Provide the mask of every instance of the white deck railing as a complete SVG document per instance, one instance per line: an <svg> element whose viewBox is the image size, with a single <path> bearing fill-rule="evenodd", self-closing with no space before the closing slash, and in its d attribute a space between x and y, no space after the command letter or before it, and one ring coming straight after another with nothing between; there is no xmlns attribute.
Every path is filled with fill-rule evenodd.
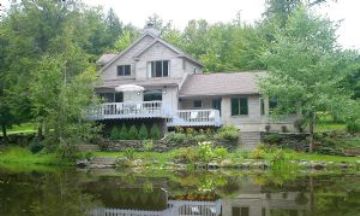
<svg viewBox="0 0 360 216"><path fill-rule="evenodd" d="M202 110L179 110L173 118L168 120L168 126L220 126L221 124L221 120L219 110L211 109Z"/></svg>
<svg viewBox="0 0 360 216"><path fill-rule="evenodd" d="M162 117L165 117L166 112L162 108L162 101L149 101L147 102L138 102L128 103L130 102L122 103L104 103L95 108L90 111L90 119L98 120L111 119L141 118Z"/></svg>

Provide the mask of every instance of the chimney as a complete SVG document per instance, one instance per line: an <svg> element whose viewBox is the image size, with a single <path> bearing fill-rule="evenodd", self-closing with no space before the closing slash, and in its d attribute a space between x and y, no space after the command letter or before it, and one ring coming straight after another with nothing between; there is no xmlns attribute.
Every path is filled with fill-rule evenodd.
<svg viewBox="0 0 360 216"><path fill-rule="evenodd" d="M149 33L157 37L161 36L160 35L160 31L157 29L155 27L154 23L150 22L148 22L143 30L143 34Z"/></svg>

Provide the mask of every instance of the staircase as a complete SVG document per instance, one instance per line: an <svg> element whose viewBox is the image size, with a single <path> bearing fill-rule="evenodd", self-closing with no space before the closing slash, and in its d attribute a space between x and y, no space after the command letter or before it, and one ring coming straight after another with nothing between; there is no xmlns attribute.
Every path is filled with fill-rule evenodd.
<svg viewBox="0 0 360 216"><path fill-rule="evenodd" d="M240 132L240 147L241 149L250 150L254 149L261 141L261 137L260 132Z"/></svg>

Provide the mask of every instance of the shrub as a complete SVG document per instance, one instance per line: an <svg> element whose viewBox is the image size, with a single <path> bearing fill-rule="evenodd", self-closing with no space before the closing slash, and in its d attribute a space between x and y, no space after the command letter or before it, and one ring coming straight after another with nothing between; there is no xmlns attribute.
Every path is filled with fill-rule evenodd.
<svg viewBox="0 0 360 216"><path fill-rule="evenodd" d="M204 134L197 134L199 135L195 135L192 139L197 142L203 142L209 140L209 138Z"/></svg>
<svg viewBox="0 0 360 216"><path fill-rule="evenodd" d="M305 121L303 118L299 118L301 119L296 119L294 122L294 128L296 128L298 132L302 133L304 130L304 126L306 122Z"/></svg>
<svg viewBox="0 0 360 216"><path fill-rule="evenodd" d="M157 124L153 124L150 131L150 136L152 139L157 140L161 138L161 132Z"/></svg>
<svg viewBox="0 0 360 216"><path fill-rule="evenodd" d="M125 156L127 159L132 160L134 159L135 149L133 148L126 148L124 152Z"/></svg>
<svg viewBox="0 0 360 216"><path fill-rule="evenodd" d="M188 163L186 162L193 163L199 160L198 149L193 147L188 147L186 148L180 148L177 150L176 150L174 158L181 161L181 162Z"/></svg>
<svg viewBox="0 0 360 216"><path fill-rule="evenodd" d="M111 131L110 134L110 139L112 140L116 140L120 139L120 132L117 126L114 126Z"/></svg>
<svg viewBox="0 0 360 216"><path fill-rule="evenodd" d="M264 159L265 155L265 150L262 148L258 148L258 147L254 149L251 153L251 158L256 159Z"/></svg>
<svg viewBox="0 0 360 216"><path fill-rule="evenodd" d="M143 147L145 151L150 151L154 148L154 144L152 140L144 140L143 143Z"/></svg>
<svg viewBox="0 0 360 216"><path fill-rule="evenodd" d="M148 132L146 127L145 124L142 124L140 128L139 133L138 135L139 139L144 140L148 139Z"/></svg>
<svg viewBox="0 0 360 216"><path fill-rule="evenodd" d="M199 142L198 145L198 149L199 159L204 162L209 162L214 157L214 153L212 147L212 143L210 142Z"/></svg>
<svg viewBox="0 0 360 216"><path fill-rule="evenodd" d="M123 124L120 131L119 135L119 139L123 140L127 140L128 138L128 132L127 128L125 124Z"/></svg>
<svg viewBox="0 0 360 216"><path fill-rule="evenodd" d="M232 125L228 125L219 129L219 130L216 136L217 136L218 139L226 140L230 141L234 141L238 140L239 136L239 129Z"/></svg>
<svg viewBox="0 0 360 216"><path fill-rule="evenodd" d="M217 158L224 159L228 154L228 150L226 148L222 147L216 147L214 150L214 156Z"/></svg>
<svg viewBox="0 0 360 216"><path fill-rule="evenodd" d="M348 132L353 134L358 133L360 132L360 120L352 120L354 121L349 121L346 126L347 128L347 130Z"/></svg>
<svg viewBox="0 0 360 216"><path fill-rule="evenodd" d="M274 144L279 144L282 140L282 136L276 133L271 133L273 134L268 134L264 136L264 139L263 139L265 143Z"/></svg>
<svg viewBox="0 0 360 216"><path fill-rule="evenodd" d="M132 125L129 130L128 135L128 139L133 140L139 139L138 138L138 131L135 125Z"/></svg>
<svg viewBox="0 0 360 216"><path fill-rule="evenodd" d="M180 144L185 142L187 139L186 135L182 133L178 133L172 132L168 134L167 133L166 140L168 141Z"/></svg>
<svg viewBox="0 0 360 216"><path fill-rule="evenodd" d="M35 154L36 153L40 152L44 147L44 145L41 141L39 137L38 139L37 135L32 141L29 146L30 151Z"/></svg>
<svg viewBox="0 0 360 216"><path fill-rule="evenodd" d="M195 130L192 128L186 128L186 135L191 136L193 136L195 134Z"/></svg>

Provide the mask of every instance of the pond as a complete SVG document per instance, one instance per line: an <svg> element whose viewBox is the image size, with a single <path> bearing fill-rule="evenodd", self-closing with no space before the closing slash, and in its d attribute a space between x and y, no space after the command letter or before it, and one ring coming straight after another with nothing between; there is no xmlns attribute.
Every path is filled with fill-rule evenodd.
<svg viewBox="0 0 360 216"><path fill-rule="evenodd" d="M78 170L50 170L25 172L0 169L0 216L30 215L41 216L75 216L79 215L100 216L139 216L143 215L160 216L194 215L215 216L320 216L355 216L360 215L360 175L338 174L304 174L298 175L279 173L271 171L263 172L251 172L231 170L209 171L184 171L180 172L152 171Z"/></svg>

